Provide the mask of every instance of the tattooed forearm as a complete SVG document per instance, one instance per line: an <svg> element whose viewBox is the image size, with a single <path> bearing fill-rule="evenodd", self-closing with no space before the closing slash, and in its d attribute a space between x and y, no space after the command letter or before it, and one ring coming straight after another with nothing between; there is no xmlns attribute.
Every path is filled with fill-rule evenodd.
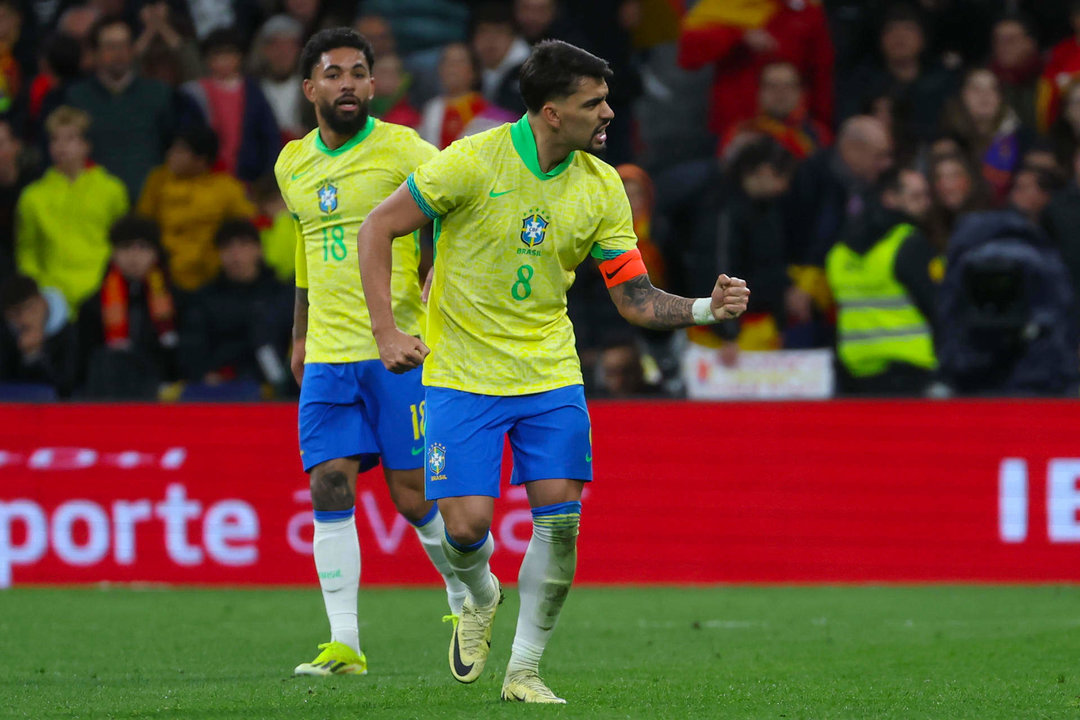
<svg viewBox="0 0 1080 720"><path fill-rule="evenodd" d="M693 299L672 295L654 287L649 280L648 276L644 274L611 288L611 294L621 314L631 323L651 329L663 330L687 327L694 324L692 313Z"/></svg>
<svg viewBox="0 0 1080 720"><path fill-rule="evenodd" d="M655 290L655 297L653 305L654 323L651 329L673 329L694 325L692 311L693 299L672 295L660 290Z"/></svg>

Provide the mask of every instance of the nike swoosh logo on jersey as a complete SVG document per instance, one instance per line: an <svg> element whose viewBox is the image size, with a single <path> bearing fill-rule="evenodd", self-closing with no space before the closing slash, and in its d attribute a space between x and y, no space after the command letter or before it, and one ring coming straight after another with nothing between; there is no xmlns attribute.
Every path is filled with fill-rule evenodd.
<svg viewBox="0 0 1080 720"><path fill-rule="evenodd" d="M418 447L420 448L411 448L411 454L414 456L421 454L423 451L423 447Z"/></svg>
<svg viewBox="0 0 1080 720"><path fill-rule="evenodd" d="M492 189L489 193L489 197L496 198L513 192L517 189L515 188L509 190L500 192L496 192Z"/></svg>
<svg viewBox="0 0 1080 720"><path fill-rule="evenodd" d="M456 624L453 637L452 657L455 673L459 676L463 677L468 675L472 670L475 665L465 665L460 657L460 653L457 629Z"/></svg>
<svg viewBox="0 0 1080 720"><path fill-rule="evenodd" d="M306 170L304 171L299 173L295 173L291 174L291 180L294 181L304 175L309 171Z"/></svg>
<svg viewBox="0 0 1080 720"><path fill-rule="evenodd" d="M628 260L625 262L612 272L604 272L608 280L612 279L625 267L631 262Z"/></svg>

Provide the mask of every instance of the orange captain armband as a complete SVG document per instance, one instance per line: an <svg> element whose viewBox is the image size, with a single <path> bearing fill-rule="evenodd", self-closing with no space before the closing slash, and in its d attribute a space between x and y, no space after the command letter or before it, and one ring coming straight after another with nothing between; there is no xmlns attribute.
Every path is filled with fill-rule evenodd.
<svg viewBox="0 0 1080 720"><path fill-rule="evenodd" d="M635 247L611 259L603 261L598 265L607 287L612 287L647 273L647 269L638 248Z"/></svg>

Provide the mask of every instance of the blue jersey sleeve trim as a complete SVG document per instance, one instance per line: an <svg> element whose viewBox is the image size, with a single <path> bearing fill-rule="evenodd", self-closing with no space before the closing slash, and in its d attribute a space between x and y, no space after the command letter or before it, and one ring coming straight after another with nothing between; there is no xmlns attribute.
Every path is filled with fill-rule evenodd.
<svg viewBox="0 0 1080 720"><path fill-rule="evenodd" d="M414 175L410 173L406 182L410 193L416 203L423 213L429 218L433 220L441 216L432 209L417 187L414 179Z"/></svg>

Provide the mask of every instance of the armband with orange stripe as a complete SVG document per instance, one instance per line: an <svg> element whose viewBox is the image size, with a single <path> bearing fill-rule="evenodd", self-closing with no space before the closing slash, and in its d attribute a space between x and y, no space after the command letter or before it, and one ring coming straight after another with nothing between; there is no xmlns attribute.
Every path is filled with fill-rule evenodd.
<svg viewBox="0 0 1080 720"><path fill-rule="evenodd" d="M611 287L648 273L640 252L636 247L598 264L607 287Z"/></svg>

